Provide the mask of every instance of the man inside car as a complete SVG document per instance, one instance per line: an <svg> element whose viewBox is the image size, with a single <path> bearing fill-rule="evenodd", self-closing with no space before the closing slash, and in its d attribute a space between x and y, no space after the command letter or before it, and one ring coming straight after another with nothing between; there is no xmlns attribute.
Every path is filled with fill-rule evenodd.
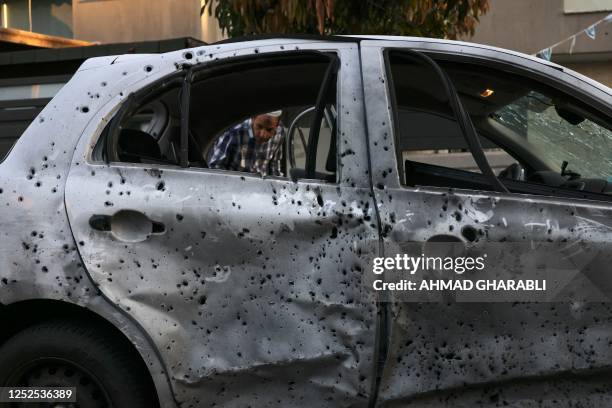
<svg viewBox="0 0 612 408"><path fill-rule="evenodd" d="M282 176L281 169L281 157L285 131L280 118L282 111L276 111L258 115L248 119L220 135L215 142L208 159L208 163L210 168L257 173L263 176L269 175Z"/></svg>

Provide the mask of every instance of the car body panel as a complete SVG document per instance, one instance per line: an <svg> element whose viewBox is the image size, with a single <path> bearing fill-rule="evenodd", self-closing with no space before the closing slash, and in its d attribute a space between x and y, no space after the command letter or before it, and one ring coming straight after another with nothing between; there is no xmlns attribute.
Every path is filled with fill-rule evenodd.
<svg viewBox="0 0 612 408"><path fill-rule="evenodd" d="M378 245L377 227L363 221L374 205L369 194L365 150L364 133L361 124L361 88L357 44L300 44L300 48L338 52L342 65L340 72L340 103L344 111L338 123L342 138L358 149L342 163L339 184L268 178L248 174L164 166L94 163L87 157L100 132L115 108L106 107L91 123L77 147L66 189L67 209L75 237L86 244L79 248L85 265L102 293L134 318L148 332L162 356L178 401L188 407L204 403L239 407L256 401L262 405L368 406L375 365L373 359L376 324L376 297L365 295L360 280ZM155 234L141 241L93 230L88 222L92 215L113 215L123 210L137 211L165 226L165 233ZM215 51L213 60L239 55L280 51L279 46L245 47L240 44L228 44ZM140 58L126 64L143 67L150 61Z"/></svg>
<svg viewBox="0 0 612 408"><path fill-rule="evenodd" d="M416 303L393 292L389 301L389 349L380 385L378 407L406 406L426 407L447 404L454 406L494 406L495 401L518 401L526 390L541 387L541 398L549 405L561 395L573 394L577 400L565 399L563 407L576 403L594 406L612 399L609 388L604 387L600 395L579 392L586 381L563 382L555 392L547 391L551 385L550 379L562 375L578 375L594 370L609 371L612 352L608 344L612 334L609 302L570 302L561 297L553 303L506 302L502 303L456 302L451 298L433 303ZM612 207L610 203L519 194L512 194L427 187L402 187L397 174L392 106L387 87L390 81L386 73L383 52L385 48L413 48L413 42L389 41L362 41L362 53L368 134L371 154L379 160L372 163L372 176L382 225L385 257L407 253L417 256L426 251L426 243L455 241L469 244L461 232L466 226L481 230L484 238L470 248L500 259L497 266L512 271L519 259L523 268L533 268L566 255L561 269L578 265L596 275L605 275L611 258L610 241L612 237ZM445 47L435 43L422 43L418 49L479 57L480 50L469 46ZM550 75L548 65L527 67ZM598 253L584 256L580 249L585 245ZM518 64L515 57L503 57L504 61ZM520 382L526 378L533 382L529 387ZM561 76L570 83L574 79ZM609 285L609 278L602 283Z"/></svg>
<svg viewBox="0 0 612 408"><path fill-rule="evenodd" d="M75 145L91 118L79 109L91 100L84 90L82 97L76 97L71 86L65 86L44 109L16 143L9 155L0 165L0 200L3 209L0 219L2 242L0 249L0 304L5 305L21 303L36 299L46 299L74 304L92 311L118 328L135 346L150 368L161 401L166 401L162 406L174 406L174 400L163 367L145 333L126 315L118 312L114 306L102 297L83 264L77 248L79 244L74 240L66 212L64 198L65 186ZM86 71L75 74L71 84L98 83L96 74Z"/></svg>

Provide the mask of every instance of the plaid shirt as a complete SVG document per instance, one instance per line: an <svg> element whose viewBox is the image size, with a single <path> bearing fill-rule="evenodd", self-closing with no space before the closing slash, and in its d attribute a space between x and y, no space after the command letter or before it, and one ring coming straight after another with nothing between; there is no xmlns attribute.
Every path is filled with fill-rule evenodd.
<svg viewBox="0 0 612 408"><path fill-rule="evenodd" d="M211 153L209 154L208 163L210 168L241 171L246 172L258 173L264 176L269 175L282 176L281 169L281 163L282 145L284 138L284 128L280 122L276 129L275 135L267 141L258 145L254 138L252 130L252 120L248 119L219 136L215 143Z"/></svg>

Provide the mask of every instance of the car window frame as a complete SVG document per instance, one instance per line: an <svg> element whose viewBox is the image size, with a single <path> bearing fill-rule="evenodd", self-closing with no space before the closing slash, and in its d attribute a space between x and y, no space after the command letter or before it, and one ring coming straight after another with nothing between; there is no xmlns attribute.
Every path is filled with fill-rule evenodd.
<svg viewBox="0 0 612 408"><path fill-rule="evenodd" d="M416 50L432 58L435 62L444 61L481 65L494 70L503 71L540 83L546 88L553 88L559 92L577 100L602 116L612 119L612 104L608 105L604 102L580 87L573 87L562 79L571 76L560 67L552 66L558 73L558 77L549 76L540 71L524 66L472 54L460 54L443 50L419 49L402 46L380 44L380 51L382 59L382 69L387 79L385 89L389 97L394 147L400 187L410 189L431 189L437 191L444 189L474 191L487 194L500 194L492 190L462 189L451 186L431 186L425 185L416 187L405 184L405 167L401 152L397 147L401 136L399 126L397 102L390 71L389 52L396 51ZM583 200L596 201L606 203L612 201L612 195L560 188L522 181L520 183L532 192L506 192L512 196L523 195L532 195L545 198L554 199ZM499 146L514 158L514 153L505 146ZM590 87L602 91L602 89L585 82L583 88ZM503 180L504 185L516 183L512 180ZM539 191L546 191L550 194L544 194ZM463 171L458 169L448 168L452 170ZM607 94L611 99L612 94ZM467 149L471 152L469 145Z"/></svg>
<svg viewBox="0 0 612 408"><path fill-rule="evenodd" d="M153 101L163 93L175 85L180 88L185 83L188 76L193 76L187 80L191 83L196 75L199 81L204 77L213 76L218 73L209 74L216 69L223 69L225 65L261 58L289 57L294 56L299 57L305 55L322 55L330 58L330 66L335 65L336 105L341 104L342 93L340 81L341 69L341 53L339 49L317 49L305 48L292 50L260 53L256 52L252 55L243 55L203 62L196 64L184 64L180 70L171 73L129 94L110 117L108 125L98 134L86 156L92 164L105 164L112 167L133 167L147 169L170 169L193 170L206 173L221 174L228 174L275 180L291 180L288 174L283 176L267 175L263 177L259 174L232 170L216 169L205 167L189 166L185 167L181 162L183 156L179 156L179 164L165 163L154 164L117 161L108 160L106 151L111 146L117 147L116 137L118 137L121 123L128 116L134 114L145 105ZM319 179L299 178L299 181L331 184L336 185L340 184L340 172L336 171L334 182ZM341 168L340 161L341 157L338 153L339 138L336 138L336 154L337 168Z"/></svg>

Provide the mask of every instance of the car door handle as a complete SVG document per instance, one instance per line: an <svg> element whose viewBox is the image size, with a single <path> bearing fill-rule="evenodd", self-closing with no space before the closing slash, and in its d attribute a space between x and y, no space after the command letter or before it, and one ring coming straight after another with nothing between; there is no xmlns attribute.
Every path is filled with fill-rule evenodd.
<svg viewBox="0 0 612 408"><path fill-rule="evenodd" d="M102 232L108 232L116 239L125 242L140 242L145 240L154 234L161 234L165 233L166 229L163 223L152 220L142 212L131 210L121 210L112 215L92 215L89 220L89 224L92 229Z"/></svg>

